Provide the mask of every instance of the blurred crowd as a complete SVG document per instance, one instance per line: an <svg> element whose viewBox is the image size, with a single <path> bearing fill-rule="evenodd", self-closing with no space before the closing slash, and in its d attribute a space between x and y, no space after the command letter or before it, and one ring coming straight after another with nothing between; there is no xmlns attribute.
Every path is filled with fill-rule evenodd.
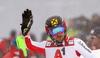
<svg viewBox="0 0 100 58"><path fill-rule="evenodd" d="M95 40L91 38L90 33L93 28L100 27L100 16L97 14L93 14L92 19L88 19L87 17L83 16L78 17L74 18L68 20L67 33L66 32L67 36L72 37L76 37L81 39L86 43L88 47L90 47L91 50L95 50L100 48L100 47L98 47L95 45L94 47L93 42L94 44L93 40ZM14 30L13 29L10 33L10 34L9 38L4 38L0 39L0 58L15 58L13 57L18 58L45 58L43 55L33 52L29 50L27 50L27 52L28 56L26 57L24 57L23 51L19 49L18 48L16 45L16 31ZM47 32L43 32L42 36L41 41L46 40L51 40L50 37L45 33ZM30 35L32 39L32 40L36 41L36 39L35 34L30 33Z"/></svg>
<svg viewBox="0 0 100 58"><path fill-rule="evenodd" d="M92 45L93 39L91 38L91 34L90 33L92 29L96 28L100 28L100 16L97 14L93 14L92 19L89 19L84 16L82 16L75 18L69 20L68 22L67 35L67 36L79 38L85 42L88 47L90 47L91 50L94 50L98 48ZM99 31L100 31L100 30L99 29ZM99 33L98 32L98 34L99 34Z"/></svg>

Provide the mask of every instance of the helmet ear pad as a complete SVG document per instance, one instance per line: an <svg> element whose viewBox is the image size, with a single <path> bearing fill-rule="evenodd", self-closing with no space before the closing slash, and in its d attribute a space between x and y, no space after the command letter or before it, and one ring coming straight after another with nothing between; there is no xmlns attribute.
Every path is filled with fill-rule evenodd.
<svg viewBox="0 0 100 58"><path fill-rule="evenodd" d="M63 24L66 29L66 24L64 20L63 19Z"/></svg>
<svg viewBox="0 0 100 58"><path fill-rule="evenodd" d="M47 33L49 33L49 29L45 26L45 29Z"/></svg>
<svg viewBox="0 0 100 58"><path fill-rule="evenodd" d="M66 34L67 29L65 21L63 21L63 25L65 29L64 33L65 32Z"/></svg>

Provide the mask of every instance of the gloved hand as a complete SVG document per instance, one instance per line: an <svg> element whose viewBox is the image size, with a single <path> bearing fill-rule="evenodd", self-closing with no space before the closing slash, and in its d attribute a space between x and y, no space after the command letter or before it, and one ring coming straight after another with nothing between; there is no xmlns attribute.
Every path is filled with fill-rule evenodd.
<svg viewBox="0 0 100 58"><path fill-rule="evenodd" d="M22 24L20 24L21 26L22 35L24 36L27 35L27 34L29 31L33 23L33 18L31 10L27 9L23 12L25 13L22 13Z"/></svg>
<svg viewBox="0 0 100 58"><path fill-rule="evenodd" d="M18 36L16 39L16 41L18 48L22 49L23 52L25 57L27 56L27 52L24 40L24 36Z"/></svg>
<svg viewBox="0 0 100 58"><path fill-rule="evenodd" d="M31 10L27 9L23 12L25 13L22 13L22 22L21 26L22 36L18 36L16 39L16 41L18 48L22 49L23 52L25 57L27 56L27 52L24 40L24 36L27 35L27 34L29 31L33 23L33 18Z"/></svg>

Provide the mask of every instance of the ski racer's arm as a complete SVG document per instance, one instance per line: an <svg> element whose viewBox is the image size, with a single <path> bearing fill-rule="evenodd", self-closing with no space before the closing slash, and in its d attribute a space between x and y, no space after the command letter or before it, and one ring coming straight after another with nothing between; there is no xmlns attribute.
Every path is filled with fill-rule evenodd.
<svg viewBox="0 0 100 58"><path fill-rule="evenodd" d="M26 47L30 50L44 55L45 57L45 47L46 41L36 42L37 41L32 41L30 37L25 37L25 43Z"/></svg>
<svg viewBox="0 0 100 58"><path fill-rule="evenodd" d="M75 47L78 52L85 58L97 58L93 53L87 46L81 39L76 39L78 38L74 39L75 41Z"/></svg>
<svg viewBox="0 0 100 58"><path fill-rule="evenodd" d="M26 36L28 32L29 32L31 27L33 23L33 16L31 10L27 9L22 13L22 21L21 26L22 36L18 36L16 39L16 41L18 48L22 49L22 50L24 53L25 58L27 55L27 53L24 40L24 36Z"/></svg>
<svg viewBox="0 0 100 58"><path fill-rule="evenodd" d="M26 48L27 48L32 51L42 54L45 56L45 47L46 41L40 42L36 42L31 40L30 36L24 36L26 37L20 36L18 36L16 40L18 48L22 49L24 53L25 56L27 56L27 53Z"/></svg>

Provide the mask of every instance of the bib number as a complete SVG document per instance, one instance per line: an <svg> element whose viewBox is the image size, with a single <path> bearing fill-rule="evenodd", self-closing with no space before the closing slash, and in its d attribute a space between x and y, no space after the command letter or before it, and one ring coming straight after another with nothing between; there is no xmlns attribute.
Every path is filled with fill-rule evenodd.
<svg viewBox="0 0 100 58"><path fill-rule="evenodd" d="M62 58L62 54L61 53L62 50L64 56L65 54L65 48L64 46L61 50L61 51L60 51L60 49L57 49L56 53L55 54L55 58Z"/></svg>

